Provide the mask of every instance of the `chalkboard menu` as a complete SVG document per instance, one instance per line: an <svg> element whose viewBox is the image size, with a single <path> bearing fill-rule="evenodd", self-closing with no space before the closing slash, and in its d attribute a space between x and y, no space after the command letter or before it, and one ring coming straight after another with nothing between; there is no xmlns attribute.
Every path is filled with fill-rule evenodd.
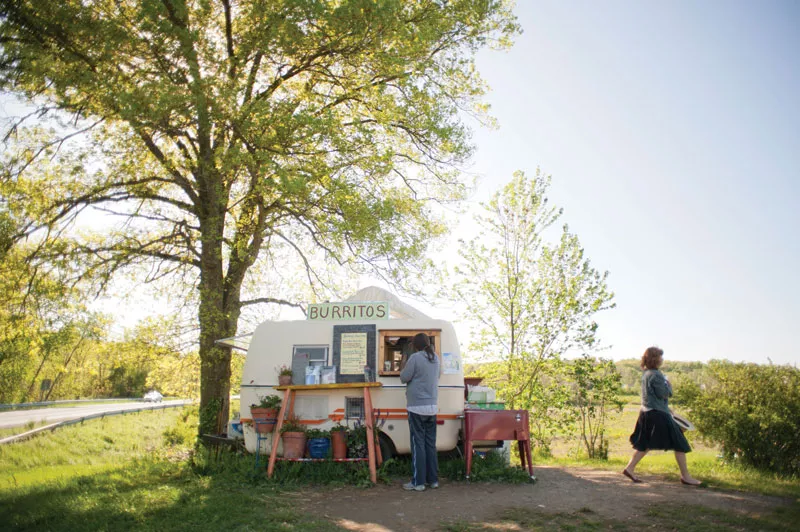
<svg viewBox="0 0 800 532"><path fill-rule="evenodd" d="M368 366L374 375L376 371L376 358L377 346L375 325L334 325L333 330L333 350L332 363L336 368L336 383L351 382L365 382L364 367Z"/></svg>

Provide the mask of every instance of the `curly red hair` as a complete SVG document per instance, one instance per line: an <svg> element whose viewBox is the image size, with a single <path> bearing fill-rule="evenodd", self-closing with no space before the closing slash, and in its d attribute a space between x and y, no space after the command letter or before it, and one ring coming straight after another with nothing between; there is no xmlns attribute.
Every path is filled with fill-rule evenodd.
<svg viewBox="0 0 800 532"><path fill-rule="evenodd" d="M647 348L642 356L640 365L642 369L657 369L661 364L663 356L663 350L654 346L652 346Z"/></svg>

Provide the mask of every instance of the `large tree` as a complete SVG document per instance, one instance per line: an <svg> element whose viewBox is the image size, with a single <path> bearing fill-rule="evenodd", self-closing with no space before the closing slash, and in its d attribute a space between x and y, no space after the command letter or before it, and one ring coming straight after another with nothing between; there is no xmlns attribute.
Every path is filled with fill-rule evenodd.
<svg viewBox="0 0 800 532"><path fill-rule="evenodd" d="M607 273L601 273L592 267L577 238L565 224L559 232L554 225L563 212L553 206L546 197L551 178L538 170L532 178L518 171L509 183L484 203L476 220L480 228L478 236L462 242L459 251L462 260L456 271L457 276L451 296L460 301L467 317L476 324L472 349L494 363L486 366L492 370L491 379L505 401L513 408L547 407L559 390L549 387L560 376L547 373L564 354L589 352L597 347L595 314L612 306L613 294L607 288ZM547 421L557 421L547 416L536 416Z"/></svg>
<svg viewBox="0 0 800 532"><path fill-rule="evenodd" d="M56 127L27 133L16 123L10 131L19 144L5 155L2 192L12 211L33 221L22 235L41 241L39 259L66 269L79 263L78 274L108 282L112 273L129 266L151 264L150 278L177 277L197 288L201 369L201 430L215 430L227 421L231 352L215 346L216 339L234 335L242 306L254 302L298 303L263 294L248 301L241 298L249 268L277 250L294 250L312 285L319 274L309 256L321 249L325 259L339 265L364 265L391 280L421 266L427 242L444 228L426 207L428 201L458 200L464 189L454 169L471 151L461 111L479 112L483 85L474 68L474 53L485 45L505 45L518 26L504 0L70 0L8 0L0 8L0 85L38 107L36 118L61 117ZM99 222L106 227L88 236L65 230L88 206L125 219L124 223Z"/></svg>

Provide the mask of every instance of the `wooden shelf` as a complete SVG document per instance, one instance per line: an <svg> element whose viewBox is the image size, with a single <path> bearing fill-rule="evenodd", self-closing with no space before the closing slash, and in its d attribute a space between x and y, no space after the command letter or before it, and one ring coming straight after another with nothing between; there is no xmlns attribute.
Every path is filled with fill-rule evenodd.
<svg viewBox="0 0 800 532"><path fill-rule="evenodd" d="M356 382L354 383L342 383L324 384L302 385L294 385L278 386L273 389L278 390L292 390L297 391L320 390L343 389L349 389L372 388L383 387L382 383L376 382Z"/></svg>

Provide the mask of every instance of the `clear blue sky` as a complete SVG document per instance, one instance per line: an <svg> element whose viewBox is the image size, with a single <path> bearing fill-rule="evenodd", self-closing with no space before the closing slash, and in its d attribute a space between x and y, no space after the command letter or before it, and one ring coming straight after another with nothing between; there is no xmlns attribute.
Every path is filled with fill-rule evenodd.
<svg viewBox="0 0 800 532"><path fill-rule="evenodd" d="M609 285L616 293L617 308L599 316L600 335L614 359L638 357L647 345L661 345L667 358L681 360L723 359L796 364L799 360L794 334L800 314L800 206L800 17L800 1L675 1L663 2L519 1L516 10L524 32L509 52L481 52L478 68L492 88L489 99L500 130L476 130L474 137L478 150L471 169L482 176L476 198L483 198L507 182L516 168L532 173L538 165L553 176L550 198L566 210L563 220L578 234L595 268L610 271Z"/></svg>

